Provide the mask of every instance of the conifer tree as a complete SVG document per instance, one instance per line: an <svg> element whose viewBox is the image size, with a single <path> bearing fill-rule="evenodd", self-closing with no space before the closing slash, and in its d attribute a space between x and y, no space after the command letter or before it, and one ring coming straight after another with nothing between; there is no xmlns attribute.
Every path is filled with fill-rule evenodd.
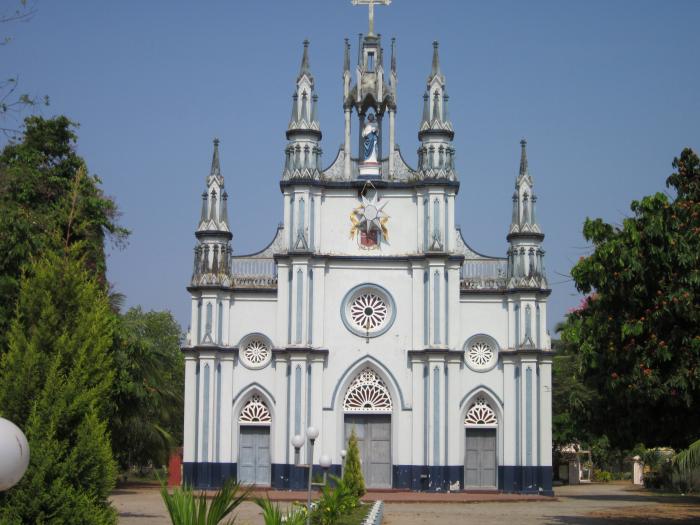
<svg viewBox="0 0 700 525"><path fill-rule="evenodd" d="M81 524L114 524L116 516L107 499L114 484L116 471L107 430L106 416L109 410L112 377L110 351L115 320L104 289L86 269L83 261L73 255L77 250L69 249L62 254L51 252L31 263L29 270L21 281L18 301L8 338L8 350L0 363L0 415L14 422L26 433L30 448L30 464L27 472L18 485L0 495L0 523L12 525L24 523Z"/></svg>
<svg viewBox="0 0 700 525"><path fill-rule="evenodd" d="M343 481L351 492L355 494L358 498L363 496L366 491L360 460L360 453L356 434L353 428L349 439L346 460L343 475Z"/></svg>

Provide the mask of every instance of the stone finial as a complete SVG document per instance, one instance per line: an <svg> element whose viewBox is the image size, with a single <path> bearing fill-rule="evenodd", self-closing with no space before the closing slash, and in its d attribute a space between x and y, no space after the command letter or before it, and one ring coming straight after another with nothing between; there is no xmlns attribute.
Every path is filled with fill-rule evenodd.
<svg viewBox="0 0 700 525"><path fill-rule="evenodd" d="M519 174L522 176L526 175L528 172L528 164L526 147L528 142L523 138L520 142L521 148L521 154Z"/></svg>
<svg viewBox="0 0 700 525"><path fill-rule="evenodd" d="M431 72L431 76L433 77L441 75L441 71L439 57L438 49L439 45L438 41L433 41L433 55Z"/></svg>

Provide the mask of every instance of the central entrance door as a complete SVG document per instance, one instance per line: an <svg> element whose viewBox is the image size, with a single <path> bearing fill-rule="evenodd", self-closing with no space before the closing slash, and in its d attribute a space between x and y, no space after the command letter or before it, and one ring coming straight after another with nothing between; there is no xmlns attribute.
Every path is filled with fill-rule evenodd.
<svg viewBox="0 0 700 525"><path fill-rule="evenodd" d="M240 426L239 449L238 481L245 484L266 485L270 485L270 474L271 470L270 465L271 460L270 455L270 426Z"/></svg>
<svg viewBox="0 0 700 525"><path fill-rule="evenodd" d="M391 416L382 414L345 414L345 443L347 443L353 429L357 436L364 479L367 488L392 488L391 437Z"/></svg>
<svg viewBox="0 0 700 525"><path fill-rule="evenodd" d="M482 429L474 428L466 428L466 442L464 476L464 482L465 488L496 488L496 428L490 428Z"/></svg>

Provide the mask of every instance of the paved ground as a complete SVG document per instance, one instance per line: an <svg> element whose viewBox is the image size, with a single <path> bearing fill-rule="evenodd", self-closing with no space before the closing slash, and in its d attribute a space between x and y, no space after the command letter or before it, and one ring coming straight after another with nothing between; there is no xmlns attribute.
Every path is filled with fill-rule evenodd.
<svg viewBox="0 0 700 525"><path fill-rule="evenodd" d="M377 495L386 501L384 525L447 525L454 524L501 525L516 521L518 525L559 525L563 524L580 525L683 525L700 524L700 498L659 496L626 484L596 484L571 487L561 487L556 490L556 498L487 496L477 498L470 494L435 495L408 493L381 493ZM117 490L113 493L112 500L119 513L119 525L171 525L157 489L135 487ZM239 509L237 525L262 525L260 514L254 504L246 503ZM420 496L425 503L399 503L393 501L407 498L414 501ZM298 494L276 493L288 499ZM459 495L463 501L454 501Z"/></svg>

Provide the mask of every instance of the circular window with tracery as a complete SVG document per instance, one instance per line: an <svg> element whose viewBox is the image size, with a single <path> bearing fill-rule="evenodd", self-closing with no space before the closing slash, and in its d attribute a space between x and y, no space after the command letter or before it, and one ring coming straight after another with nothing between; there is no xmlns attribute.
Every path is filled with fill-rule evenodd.
<svg viewBox="0 0 700 525"><path fill-rule="evenodd" d="M375 337L384 333L393 323L395 311L393 298L385 289L376 285L367 284L356 287L347 293L343 301L341 315L345 326L352 332L359 336L366 337Z"/></svg>
<svg viewBox="0 0 700 525"><path fill-rule="evenodd" d="M267 338L259 334L251 334L243 339L239 347L239 353L241 361L247 368L257 369L265 367L270 362L272 353L271 350L271 344Z"/></svg>
<svg viewBox="0 0 700 525"><path fill-rule="evenodd" d="M465 361L470 368L476 371L485 371L490 369L496 364L497 360L498 346L494 339L480 334L469 339L465 345Z"/></svg>

